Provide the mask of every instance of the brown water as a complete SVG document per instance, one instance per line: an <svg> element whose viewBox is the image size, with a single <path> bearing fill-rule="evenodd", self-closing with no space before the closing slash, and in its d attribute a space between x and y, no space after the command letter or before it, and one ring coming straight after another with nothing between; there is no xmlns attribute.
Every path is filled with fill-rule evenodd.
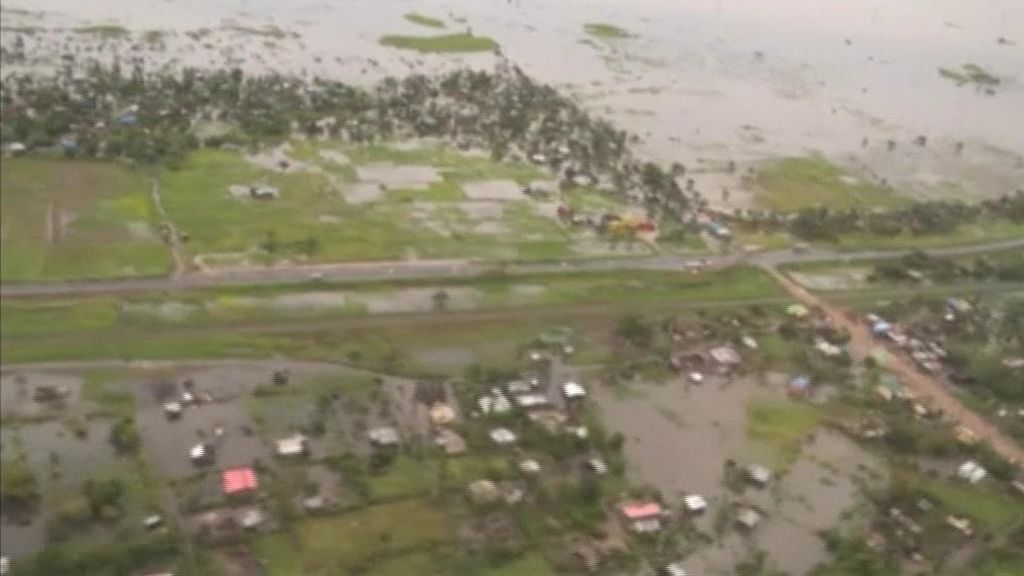
<svg viewBox="0 0 1024 576"><path fill-rule="evenodd" d="M881 467L872 457L844 437L821 429L790 470L766 490L747 490L740 496L729 493L722 483L726 460L731 458L742 464L759 461L764 455L761 448L747 440L745 411L751 399L782 398L781 386L761 386L753 381L738 379L732 382L711 378L698 387L677 379L662 385L642 384L623 394L606 387L599 389L600 409L609 428L623 433L627 439L625 449L632 479L657 487L672 504L678 504L684 494L697 493L708 499L711 509L696 520L697 529L713 535L713 519L718 509L738 500L756 506L765 512L765 519L750 536L738 534L731 525L721 539L698 550L683 563L694 574L731 573L735 564L756 549L766 550L772 563L789 574L802 574L828 557L817 531L835 525L842 513L861 501L854 479L863 476L862 466L878 471Z"/></svg>

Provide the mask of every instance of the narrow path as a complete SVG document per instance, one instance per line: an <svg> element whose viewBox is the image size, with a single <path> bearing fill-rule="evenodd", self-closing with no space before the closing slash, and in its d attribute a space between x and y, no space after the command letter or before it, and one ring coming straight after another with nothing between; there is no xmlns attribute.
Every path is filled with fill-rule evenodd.
<svg viewBox="0 0 1024 576"><path fill-rule="evenodd" d="M189 270L188 262L183 249L179 233L163 207L159 184L157 178L150 178L150 195L152 203L156 210L160 221L160 230L161 236L169 246L174 263L174 268L170 275L172 279L186 274Z"/></svg>
<svg viewBox="0 0 1024 576"><path fill-rule="evenodd" d="M1024 463L1024 449L992 423L965 406L952 393L942 378L921 372L905 353L890 347L886 368L898 376L905 385L921 397L926 398L955 422L966 426L979 438L988 442L996 452L1014 464ZM875 339L866 325L856 320L844 310L811 293L784 274L772 268L766 270L794 297L809 307L818 307L829 317L831 322L848 331L851 337L849 350L855 359L862 359L881 346Z"/></svg>

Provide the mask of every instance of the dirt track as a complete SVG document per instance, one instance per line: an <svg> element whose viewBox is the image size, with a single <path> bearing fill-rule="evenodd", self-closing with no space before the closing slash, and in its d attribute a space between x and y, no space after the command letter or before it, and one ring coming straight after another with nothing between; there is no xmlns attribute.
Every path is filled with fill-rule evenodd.
<svg viewBox="0 0 1024 576"><path fill-rule="evenodd" d="M952 420L967 427L979 438L988 442L996 452L1015 464L1024 463L1024 449L990 422L965 406L950 391L947 384L939 377L926 374L920 371L904 353L890 348L890 353L886 367L901 379L903 383L920 397L928 399L934 407L940 409ZM811 293L785 275L774 269L767 269L788 292L807 306L820 308L837 325L847 330L851 336L850 345L851 354L857 359L863 359L880 346L866 325L851 319L844 310L827 302Z"/></svg>

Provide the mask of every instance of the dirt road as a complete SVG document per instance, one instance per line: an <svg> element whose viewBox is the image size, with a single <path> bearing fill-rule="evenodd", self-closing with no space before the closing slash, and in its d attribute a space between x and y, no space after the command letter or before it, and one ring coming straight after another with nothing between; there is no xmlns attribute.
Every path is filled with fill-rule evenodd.
<svg viewBox="0 0 1024 576"><path fill-rule="evenodd" d="M1024 449L1014 440L1006 435L993 424L965 406L952 394L947 383L940 377L921 372L905 353L891 349L886 367L920 397L928 399L934 407L940 409L952 420L967 427L979 438L988 442L995 451L1010 461L1019 465L1024 462ZM851 354L857 359L862 359L881 346L875 339L866 325L848 317L844 310L816 296L779 271L769 267L769 271L790 294L809 307L818 307L831 318L833 323L847 330L851 336L850 345Z"/></svg>

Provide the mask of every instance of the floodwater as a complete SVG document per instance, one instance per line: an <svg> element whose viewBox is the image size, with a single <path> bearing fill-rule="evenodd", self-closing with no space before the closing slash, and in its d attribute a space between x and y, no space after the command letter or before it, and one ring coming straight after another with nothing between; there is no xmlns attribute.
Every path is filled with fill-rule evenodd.
<svg viewBox="0 0 1024 576"><path fill-rule="evenodd" d="M739 191L730 202L745 202L741 178L748 163L816 150L873 178L882 178L916 196L969 194L987 196L1009 192L1024 179L1024 112L1020 71L1024 69L1024 4L1016 0L992 0L987 2L891 0L780 0L769 7L747 0L640 0L626 4L609 0L530 1L423 0L415 5L416 11L446 20L449 32L469 30L496 38L504 55L529 74L570 91L590 108L642 136L642 151L658 160L683 162L697 176L698 187L711 192L724 185ZM267 0L167 0L158 7L127 1L15 0L5 3L5 26L67 27L114 22L135 30L169 30L160 50L139 51L156 65L235 65L251 71L269 69L368 84L382 76L443 70L461 66L492 67L498 58L492 54L432 55L388 49L377 44L381 34L437 34L402 19L411 4L397 0L306 0L284 3ZM973 62L1005 80L992 94L955 84L939 76L939 68L955 68ZM610 21L634 34L633 38L611 41L585 37L584 23ZM62 33L26 37L27 46L54 50L88 36ZM258 35L242 30L276 27L283 35ZM208 28L207 36L192 41L184 33ZM918 134L928 137L927 147L909 144ZM10 12L14 8L45 11L43 15ZM739 171L725 170L730 160L738 163ZM966 144L961 153L953 152L956 141ZM4 32L4 45L13 41L13 33ZM109 48L95 57L109 57L115 52ZM893 153L888 150L889 139L899 144Z"/></svg>
<svg viewBox="0 0 1024 576"><path fill-rule="evenodd" d="M729 493L722 483L727 458L742 464L764 461L762 449L748 441L746 430L746 409L750 400L783 397L780 374L772 376L767 387L745 379L725 380L710 377L701 385L691 385L679 379L662 385L637 385L619 393L605 386L597 391L601 412L609 428L626 436L625 450L632 480L656 486L672 503L680 503L682 495L694 493L705 496L712 509L695 520L697 528L710 535L717 508L741 501L759 508L765 513L765 521L749 536L736 532L731 525L720 540L701 548L683 562L689 571L698 574L731 573L736 563L756 548L766 551L772 564L789 574L803 574L828 557L818 532L836 524L843 512L854 507L862 499L854 479L866 480L865 469L881 475L881 465L853 442L836 433L820 429L803 450L796 463L767 490L746 489L740 497Z"/></svg>

